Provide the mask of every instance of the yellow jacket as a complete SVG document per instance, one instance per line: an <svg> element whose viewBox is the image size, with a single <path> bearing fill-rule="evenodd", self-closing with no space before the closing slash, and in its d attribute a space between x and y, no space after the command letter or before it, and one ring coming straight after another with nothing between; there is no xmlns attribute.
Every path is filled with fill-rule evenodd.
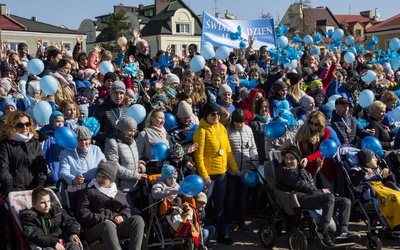
<svg viewBox="0 0 400 250"><path fill-rule="evenodd" d="M220 123L213 125L210 124L202 117L198 128L194 134L193 138L193 142L198 144L198 148L194 153L194 157L198 173L203 179L207 179L212 175L219 175L225 173L228 167L233 171L238 170L238 167L233 156L228 137L225 127ZM222 156L220 153L221 150Z"/></svg>

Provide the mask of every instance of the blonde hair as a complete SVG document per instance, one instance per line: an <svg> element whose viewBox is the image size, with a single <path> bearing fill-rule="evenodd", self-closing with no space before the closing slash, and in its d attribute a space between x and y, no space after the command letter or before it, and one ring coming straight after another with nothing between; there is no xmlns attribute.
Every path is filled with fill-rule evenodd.
<svg viewBox="0 0 400 250"><path fill-rule="evenodd" d="M220 106L219 107L220 119L220 123L226 127L230 124L230 114L228 108L222 105Z"/></svg>
<svg viewBox="0 0 400 250"><path fill-rule="evenodd" d="M165 113L160 109L153 109L148 115L145 121L145 128L150 128L152 126L151 122L151 118L155 117L157 113L162 112L160 113Z"/></svg>
<svg viewBox="0 0 400 250"><path fill-rule="evenodd" d="M73 101L68 99L63 100L59 105L59 108L64 115L66 115L66 107L71 104L75 107L76 111L76 118L74 119L81 117L81 113L79 107L76 102Z"/></svg>
<svg viewBox="0 0 400 250"><path fill-rule="evenodd" d="M18 133L17 128L16 130L16 125L21 118L26 117L29 119L30 124L31 124L29 128L35 139L38 139L39 137L34 127L34 122L30 115L22 111L18 110L15 111L10 113L7 117L6 123L4 125L0 133L0 139L4 139L11 140L13 136L14 135Z"/></svg>
<svg viewBox="0 0 400 250"><path fill-rule="evenodd" d="M300 85L300 83L295 83L297 84L291 85L288 87L288 92L295 100L296 101L298 102L302 95L302 94L305 95L305 93L302 89Z"/></svg>
<svg viewBox="0 0 400 250"><path fill-rule="evenodd" d="M305 122L299 129L296 135L296 138L299 143L305 143L309 142L314 145L321 141L320 140L325 134L326 119L323 113L319 111L312 111L308 116ZM310 122L312 118L317 118L318 122L320 125L319 129L313 132L310 127L309 122Z"/></svg>
<svg viewBox="0 0 400 250"><path fill-rule="evenodd" d="M382 110L386 110L386 104L385 104L381 101L375 101L368 107L368 111L371 116L375 117L375 114L379 113Z"/></svg>
<svg viewBox="0 0 400 250"><path fill-rule="evenodd" d="M395 93L395 92L388 90L386 91L382 94L382 95L380 99L380 101L386 104L386 105L390 102L394 101L396 102L398 101L398 97Z"/></svg>

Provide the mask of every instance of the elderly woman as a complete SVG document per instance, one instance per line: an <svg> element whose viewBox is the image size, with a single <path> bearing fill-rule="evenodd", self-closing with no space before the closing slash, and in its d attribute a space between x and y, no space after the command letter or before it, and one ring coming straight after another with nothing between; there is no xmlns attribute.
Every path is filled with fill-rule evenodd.
<svg viewBox="0 0 400 250"><path fill-rule="evenodd" d="M205 105L204 110L204 117L200 120L200 124L193 137L193 141L198 144L198 149L194 152L194 157L198 172L199 175L205 180L205 184L207 187L207 196L213 200L214 204L214 219L217 224L217 229L218 235L217 242L228 245L231 245L233 242L224 231L224 202L227 186L227 173L228 168L237 175L241 175L231 149L226 129L219 121L220 118L219 107L213 103Z"/></svg>
<svg viewBox="0 0 400 250"><path fill-rule="evenodd" d="M41 146L38 140L38 135L34 129L34 123L31 117L27 114L21 111L16 111L9 114L7 122L0 134L0 183L3 188L3 192L8 193L12 191L16 191L33 189L40 186L44 186L47 176L47 167L42 152Z"/></svg>
<svg viewBox="0 0 400 250"><path fill-rule="evenodd" d="M68 185L77 185L84 184L96 177L96 172L98 164L107 160L99 147L91 144L92 133L89 129L83 126L78 126L75 130L76 135L78 140L78 145L76 149L64 149L60 154L60 167L59 178L65 180Z"/></svg>
<svg viewBox="0 0 400 250"><path fill-rule="evenodd" d="M369 115L370 119L369 124L367 127L369 129L374 129L375 131L374 135L373 136L377 138L381 143L384 150L388 150L393 149L394 145L394 140L392 139L394 135L391 131L389 127L382 124L382 121L385 116L386 109L386 105L383 102L379 101L375 101L368 107Z"/></svg>
<svg viewBox="0 0 400 250"><path fill-rule="evenodd" d="M122 191L126 194L128 202L131 208L131 211L133 211L135 200L139 186L137 185L142 178L146 177L146 173L145 162L139 160L139 156L137 146L134 137L137 128L137 124L135 120L129 117L126 117L121 119L117 125L117 131L106 140L104 153L108 161L114 161L118 163L118 169L116 182L118 189Z"/></svg>
<svg viewBox="0 0 400 250"><path fill-rule="evenodd" d="M170 139L168 134L163 126L165 122L165 117L163 111L159 109L154 109L147 117L145 125L145 129L139 133L137 140L137 145L140 159L144 161L152 160L152 149L153 145L159 142L165 143L169 149L170 145Z"/></svg>

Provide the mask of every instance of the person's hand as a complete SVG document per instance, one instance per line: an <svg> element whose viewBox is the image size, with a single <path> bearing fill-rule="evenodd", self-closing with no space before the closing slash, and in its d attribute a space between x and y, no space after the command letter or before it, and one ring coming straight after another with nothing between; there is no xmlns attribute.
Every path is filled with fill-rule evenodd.
<svg viewBox="0 0 400 250"><path fill-rule="evenodd" d="M194 165L190 162L187 162L186 167L189 169L193 169Z"/></svg>
<svg viewBox="0 0 400 250"><path fill-rule="evenodd" d="M137 168L139 168L139 172L142 173L146 173L146 167L143 163L139 163L139 167Z"/></svg>
<svg viewBox="0 0 400 250"><path fill-rule="evenodd" d="M375 129L367 129L366 132L371 136L373 136L375 133Z"/></svg>
<svg viewBox="0 0 400 250"><path fill-rule="evenodd" d="M80 241L80 239L78 235L76 234L71 234L69 237L69 241L72 242L79 243Z"/></svg>
<svg viewBox="0 0 400 250"><path fill-rule="evenodd" d="M291 143L290 139L287 139L282 143L281 148L282 149L287 149L291 144Z"/></svg>
<svg viewBox="0 0 400 250"><path fill-rule="evenodd" d="M134 41L137 41L140 37L141 36L140 31L136 28L134 28L133 31L133 37Z"/></svg>
<svg viewBox="0 0 400 250"><path fill-rule="evenodd" d="M100 53L102 49L103 48L99 45L95 45L93 49L96 53Z"/></svg>
<svg viewBox="0 0 400 250"><path fill-rule="evenodd" d="M370 176L372 176L374 173L372 169L368 168L365 169L367 175Z"/></svg>
<svg viewBox="0 0 400 250"><path fill-rule="evenodd" d="M321 190L326 194L327 194L331 193L329 189L326 188Z"/></svg>
<svg viewBox="0 0 400 250"><path fill-rule="evenodd" d="M211 179L209 178L207 178L203 181L205 182L205 186L207 186L211 184Z"/></svg>
<svg viewBox="0 0 400 250"><path fill-rule="evenodd" d="M324 159L322 158L323 159L319 158L316 160L316 163L318 170L322 168L323 167Z"/></svg>
<svg viewBox="0 0 400 250"><path fill-rule="evenodd" d="M146 92L143 96L143 101L147 103L151 102L150 101L150 97Z"/></svg>
<svg viewBox="0 0 400 250"><path fill-rule="evenodd" d="M140 180L143 178L147 178L147 174L143 173L139 173L137 179Z"/></svg>
<svg viewBox="0 0 400 250"><path fill-rule="evenodd" d="M384 168L381 173L381 177L383 178L387 178L390 174L390 172L388 168Z"/></svg>
<svg viewBox="0 0 400 250"><path fill-rule="evenodd" d="M83 36L82 35L78 35L76 38L78 44L81 44L83 41Z"/></svg>
<svg viewBox="0 0 400 250"><path fill-rule="evenodd" d="M59 43L53 42L52 41L52 46L53 46L60 51L61 51L61 45Z"/></svg>
<svg viewBox="0 0 400 250"><path fill-rule="evenodd" d="M170 74L171 73L170 68L166 67L163 69L165 70L165 74Z"/></svg>
<svg viewBox="0 0 400 250"><path fill-rule="evenodd" d="M186 154L190 154L197 150L198 146L198 143L194 143L188 147L186 151Z"/></svg>
<svg viewBox="0 0 400 250"><path fill-rule="evenodd" d="M168 53L171 53L172 47L171 49L171 45L168 45L166 49L167 54Z"/></svg>
<svg viewBox="0 0 400 250"><path fill-rule="evenodd" d="M37 37L36 39L35 37L35 43L36 43L38 48L42 48L43 44L43 43L42 39Z"/></svg>
<svg viewBox="0 0 400 250"><path fill-rule="evenodd" d="M248 36L248 47L252 47L253 43L254 45L255 37L254 36Z"/></svg>
<svg viewBox="0 0 400 250"><path fill-rule="evenodd" d="M118 225L124 221L123 217L118 215L119 216L116 216L113 220L113 222L117 225Z"/></svg>
<svg viewBox="0 0 400 250"><path fill-rule="evenodd" d="M390 148L394 148L394 141L391 141L390 144ZM389 131L388 130L388 132L389 132Z"/></svg>
<svg viewBox="0 0 400 250"><path fill-rule="evenodd" d="M65 250L64 246L59 243L57 243L55 247L55 250Z"/></svg>
<svg viewBox="0 0 400 250"><path fill-rule="evenodd" d="M301 158L300 165L301 167L306 168L306 167L308 163L308 159L307 158L303 158L302 160Z"/></svg>
<svg viewBox="0 0 400 250"><path fill-rule="evenodd" d="M234 175L241 176L241 172L239 169L233 172L236 174Z"/></svg>
<svg viewBox="0 0 400 250"><path fill-rule="evenodd" d="M73 179L72 184L73 184L75 185L84 183L85 179L82 174L79 174Z"/></svg>
<svg viewBox="0 0 400 250"><path fill-rule="evenodd" d="M23 100L24 98L24 96L20 93L16 91L12 94L13 97L18 99Z"/></svg>

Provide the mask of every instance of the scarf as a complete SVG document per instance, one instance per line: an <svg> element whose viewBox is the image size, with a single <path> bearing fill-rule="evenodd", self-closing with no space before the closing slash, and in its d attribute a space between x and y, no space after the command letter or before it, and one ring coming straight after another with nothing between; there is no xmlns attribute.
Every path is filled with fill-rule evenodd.
<svg viewBox="0 0 400 250"><path fill-rule="evenodd" d="M111 198L115 198L115 197L118 192L117 186L116 186L115 182L112 182L111 186L108 188L100 187L96 179L95 178L91 180L91 181L88 185L89 188L93 186L102 193Z"/></svg>
<svg viewBox="0 0 400 250"><path fill-rule="evenodd" d="M56 72L51 75L56 78L57 78L62 86L63 87L70 86L68 87L75 86L75 83L73 81L73 77L71 75L67 74L64 72L60 70L57 70ZM72 88L73 90L73 87Z"/></svg>
<svg viewBox="0 0 400 250"><path fill-rule="evenodd" d="M88 150L86 151L77 147L76 150L79 157L84 158L87 156Z"/></svg>
<svg viewBox="0 0 400 250"><path fill-rule="evenodd" d="M259 115L261 114L256 114L256 116L260 121L262 123L269 123L271 118L270 117L268 114L265 116Z"/></svg>
<svg viewBox="0 0 400 250"><path fill-rule="evenodd" d="M121 132L117 130L115 134L112 137L121 141L126 144L130 145L134 142L134 138L132 137L128 137L126 136Z"/></svg>
<svg viewBox="0 0 400 250"><path fill-rule="evenodd" d="M30 140L33 136L33 133L32 132L28 132L30 133L26 136L22 134L18 133L14 134L12 137L13 140L20 142L26 142Z"/></svg>
<svg viewBox="0 0 400 250"><path fill-rule="evenodd" d="M166 131L164 127L158 128L160 127L151 126L151 128L157 132L160 136L164 138L166 133Z"/></svg>

